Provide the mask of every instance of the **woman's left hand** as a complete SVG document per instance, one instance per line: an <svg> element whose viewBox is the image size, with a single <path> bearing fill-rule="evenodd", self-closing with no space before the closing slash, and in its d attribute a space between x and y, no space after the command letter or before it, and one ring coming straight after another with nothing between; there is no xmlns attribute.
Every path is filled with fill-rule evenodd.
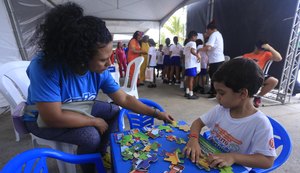
<svg viewBox="0 0 300 173"><path fill-rule="evenodd" d="M166 112L158 112L157 115L156 119L157 117L157 119L165 121L167 123L172 123L174 120L174 118Z"/></svg>

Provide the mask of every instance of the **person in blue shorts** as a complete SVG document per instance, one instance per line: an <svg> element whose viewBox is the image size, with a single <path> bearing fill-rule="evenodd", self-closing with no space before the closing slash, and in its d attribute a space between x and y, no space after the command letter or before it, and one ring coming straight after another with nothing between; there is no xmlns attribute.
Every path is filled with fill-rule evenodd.
<svg viewBox="0 0 300 173"><path fill-rule="evenodd" d="M173 39L174 44L170 46L170 60L171 58L170 74L169 85L172 85L173 81L174 73L175 71L175 79L176 77L175 85L180 85L180 73L181 59L183 48L181 44L179 43L178 42L178 38L176 35Z"/></svg>
<svg viewBox="0 0 300 173"><path fill-rule="evenodd" d="M197 35L198 35L196 31L190 31L188 35L188 43L184 46L185 62L185 68L186 84L186 88L185 95L183 95L189 99L198 99L198 96L193 93L193 88L194 78L196 77L197 73L197 63L198 65L201 59L200 55L197 52L196 45Z"/></svg>
<svg viewBox="0 0 300 173"><path fill-rule="evenodd" d="M171 44L170 43L170 39L168 38L165 39L165 44L166 44L163 48L163 50L162 48L164 58L162 59L164 59L163 63L164 67L163 74L163 82L167 84L170 79L170 68L171 64L170 53L170 48ZM167 75L167 79L166 77Z"/></svg>
<svg viewBox="0 0 300 173"><path fill-rule="evenodd" d="M113 42L111 34L107 28L104 21L96 17L83 15L83 9L75 3L71 2L53 7L45 16L45 20L40 26L33 39L39 49L34 56L27 70L27 74L30 80L30 85L28 89L28 93L27 104L25 108L24 120L28 131L33 134L41 138L63 142L77 145L77 154L98 153L105 155L109 134L117 130L117 123L119 111L119 106L129 109L135 112L145 114L170 123L173 119L172 116L165 112L160 112L140 102L136 98L125 93L114 80L107 69L110 64L109 58L112 53ZM97 96L100 89L112 99L117 105L99 101L96 101ZM81 167L84 173L91 173L95 171L94 164L82 164Z"/></svg>

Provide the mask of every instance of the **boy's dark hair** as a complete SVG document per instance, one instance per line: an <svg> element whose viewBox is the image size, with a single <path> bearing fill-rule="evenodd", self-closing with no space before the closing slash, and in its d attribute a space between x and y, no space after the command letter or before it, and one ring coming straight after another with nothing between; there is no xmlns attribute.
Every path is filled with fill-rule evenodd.
<svg viewBox="0 0 300 173"><path fill-rule="evenodd" d="M197 39L196 42L196 46L203 45L203 41L201 39Z"/></svg>
<svg viewBox="0 0 300 173"><path fill-rule="evenodd" d="M212 82L223 82L226 87L231 88L234 92L238 92L242 89L244 88L248 90L248 95L249 97L253 97L257 92L262 85L264 80L264 76L263 72L259 67L253 60L245 58L236 58L224 63L214 74L212 80Z"/></svg>
<svg viewBox="0 0 300 173"><path fill-rule="evenodd" d="M259 40L255 43L255 47L258 49L263 50L262 45L266 44L269 42L266 40Z"/></svg>
<svg viewBox="0 0 300 173"><path fill-rule="evenodd" d="M170 45L170 38L166 38L165 41L166 45L168 42Z"/></svg>
<svg viewBox="0 0 300 173"><path fill-rule="evenodd" d="M207 29L211 29L212 30L217 28L216 25L216 23L214 19L213 21L212 21L207 25Z"/></svg>
<svg viewBox="0 0 300 173"><path fill-rule="evenodd" d="M99 18L92 16L83 16L83 9L79 5L69 2L65 4L59 5L52 9L46 14L44 22L39 27L33 39L37 42L39 47L44 53L43 62L44 68L52 68L58 65L66 66L76 73L80 73L88 70L88 63L98 53L98 49L104 47L112 41L112 35L106 27L105 22Z"/></svg>
<svg viewBox="0 0 300 173"><path fill-rule="evenodd" d="M184 47L189 41L189 39L187 37L184 41L184 45L183 43Z"/></svg>
<svg viewBox="0 0 300 173"><path fill-rule="evenodd" d="M190 39L194 36L198 36L198 33L195 31L190 31L188 34L188 39Z"/></svg>
<svg viewBox="0 0 300 173"><path fill-rule="evenodd" d="M148 42L150 46L155 46L156 44L154 40L153 39L149 39Z"/></svg>

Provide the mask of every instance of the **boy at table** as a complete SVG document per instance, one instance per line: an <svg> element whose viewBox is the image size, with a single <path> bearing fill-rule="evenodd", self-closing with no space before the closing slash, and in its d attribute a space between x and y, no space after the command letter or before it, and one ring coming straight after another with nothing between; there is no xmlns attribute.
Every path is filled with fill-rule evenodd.
<svg viewBox="0 0 300 173"><path fill-rule="evenodd" d="M212 81L217 92L216 98L219 104L193 122L190 131L189 140L183 151L186 156L190 158L192 162L197 162L202 155L198 137L203 127L207 126L211 132L209 139L214 145L222 149L225 153L212 154L207 157L211 167L221 167L230 166L235 163L251 168L253 167L266 169L272 166L276 155L274 144L273 129L266 115L262 112L254 107L252 103L253 97L263 83L264 76L262 71L253 60L242 58L237 58L224 63L213 76Z"/></svg>

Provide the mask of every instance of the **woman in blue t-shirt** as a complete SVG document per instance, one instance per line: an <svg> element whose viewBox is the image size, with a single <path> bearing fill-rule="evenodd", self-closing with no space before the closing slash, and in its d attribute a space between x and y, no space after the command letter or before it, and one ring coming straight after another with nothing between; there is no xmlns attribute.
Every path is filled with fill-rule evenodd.
<svg viewBox="0 0 300 173"><path fill-rule="evenodd" d="M135 112L153 116L160 120L170 122L174 119L168 113L160 112L149 107L138 101L135 97L128 95L123 91L120 88L106 69L110 64L109 58L112 52L112 35L106 27L105 22L96 17L83 15L83 9L74 3L67 3L55 7L48 12L45 17L45 21L41 24L35 35L34 40L37 43L40 50L36 53L30 65L27 70L27 74L30 80L30 85L28 91L27 107L36 107L36 110L25 113L24 118L27 129L36 136L46 139L59 141L78 145L78 154L91 153L99 152L104 155L106 149L109 133L116 130L119 110L119 105ZM100 89L110 97L117 105L112 104L95 100ZM84 172L93 172L93 165L86 164L82 166ZM94 116L87 116L89 114Z"/></svg>

